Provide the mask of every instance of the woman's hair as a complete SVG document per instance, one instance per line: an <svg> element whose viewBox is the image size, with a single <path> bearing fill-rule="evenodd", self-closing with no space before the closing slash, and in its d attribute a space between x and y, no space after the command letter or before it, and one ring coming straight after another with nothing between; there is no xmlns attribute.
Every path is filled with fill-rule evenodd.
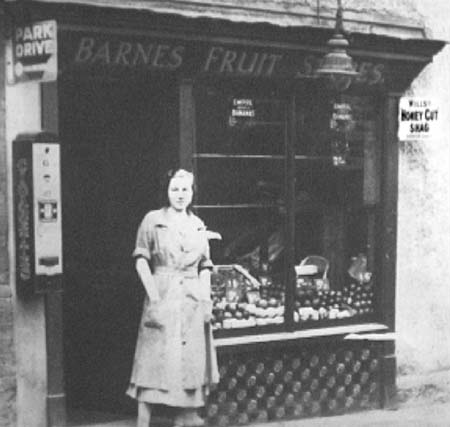
<svg viewBox="0 0 450 427"><path fill-rule="evenodd" d="M174 168L168 170L162 177L161 184L160 193L161 204L165 207L169 207L170 203L168 197L168 189L170 182L175 176L180 177L184 176L188 176L192 178L193 201L196 193L196 186L195 179L193 173L182 168ZM192 211L192 203L187 207L187 211L190 212Z"/></svg>

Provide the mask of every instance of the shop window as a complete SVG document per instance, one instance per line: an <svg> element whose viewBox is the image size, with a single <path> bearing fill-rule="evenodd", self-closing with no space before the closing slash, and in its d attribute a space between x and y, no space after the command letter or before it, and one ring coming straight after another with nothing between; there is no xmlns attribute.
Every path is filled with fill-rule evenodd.
<svg viewBox="0 0 450 427"><path fill-rule="evenodd" d="M223 240L211 242L212 255L216 265L213 275L214 327L226 334L235 334L332 325L337 323L360 322L373 318L375 311L371 270L375 259L376 212L379 201L378 165L380 156L376 134L376 107L374 99L346 96L336 102L318 92L312 96L299 97L296 104L291 102L291 94L247 84L200 85L196 89L196 145L194 149L194 161L199 190L195 206L198 213L211 229L220 233ZM295 179L295 196L288 195L286 183ZM285 245L293 243L293 254L289 255ZM292 133L290 120L294 120L296 132ZM294 236L287 236L286 230L295 230Z"/></svg>
<svg viewBox="0 0 450 427"><path fill-rule="evenodd" d="M377 126L376 98L368 96L340 96L338 100L318 92L312 105L297 104L297 133L295 143L296 211L308 211L316 223L309 223L296 213L295 226L295 259L298 263L295 291L294 322L302 327L374 320L375 310L374 266L377 246L375 240L378 221L377 214L380 201L380 141L376 134ZM314 249L306 242L319 241Z"/></svg>

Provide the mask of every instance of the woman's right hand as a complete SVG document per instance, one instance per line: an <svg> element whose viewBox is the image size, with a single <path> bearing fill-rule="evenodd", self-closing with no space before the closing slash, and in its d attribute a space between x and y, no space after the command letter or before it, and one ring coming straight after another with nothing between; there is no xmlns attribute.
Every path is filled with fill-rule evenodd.
<svg viewBox="0 0 450 427"><path fill-rule="evenodd" d="M146 327L158 329L162 329L163 325L161 321L159 310L160 310L160 303L159 298L150 300L150 302L146 309L144 321L144 326Z"/></svg>

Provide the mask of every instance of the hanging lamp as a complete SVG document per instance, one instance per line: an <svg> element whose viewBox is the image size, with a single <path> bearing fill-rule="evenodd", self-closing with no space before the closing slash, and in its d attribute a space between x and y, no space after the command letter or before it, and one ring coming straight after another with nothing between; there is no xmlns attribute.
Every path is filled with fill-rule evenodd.
<svg viewBox="0 0 450 427"><path fill-rule="evenodd" d="M343 20L343 12L341 0L337 0L337 4L336 21L334 34L327 44L329 51L323 58L322 63L315 73L319 76L325 77L331 80L336 90L341 91L346 90L350 85L353 80L358 74L354 66L352 58L348 55L347 50L349 46L349 41L344 37Z"/></svg>

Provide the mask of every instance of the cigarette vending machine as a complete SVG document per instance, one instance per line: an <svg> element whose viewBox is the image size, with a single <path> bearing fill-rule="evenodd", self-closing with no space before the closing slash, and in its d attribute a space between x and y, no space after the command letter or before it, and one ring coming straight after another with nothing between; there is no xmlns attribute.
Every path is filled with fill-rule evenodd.
<svg viewBox="0 0 450 427"><path fill-rule="evenodd" d="M13 177L15 240L16 274L16 287L18 295L24 295L61 289L63 268L62 253L61 187L60 168L60 145L57 137L53 134L43 132L32 134L19 134L13 142Z"/></svg>

